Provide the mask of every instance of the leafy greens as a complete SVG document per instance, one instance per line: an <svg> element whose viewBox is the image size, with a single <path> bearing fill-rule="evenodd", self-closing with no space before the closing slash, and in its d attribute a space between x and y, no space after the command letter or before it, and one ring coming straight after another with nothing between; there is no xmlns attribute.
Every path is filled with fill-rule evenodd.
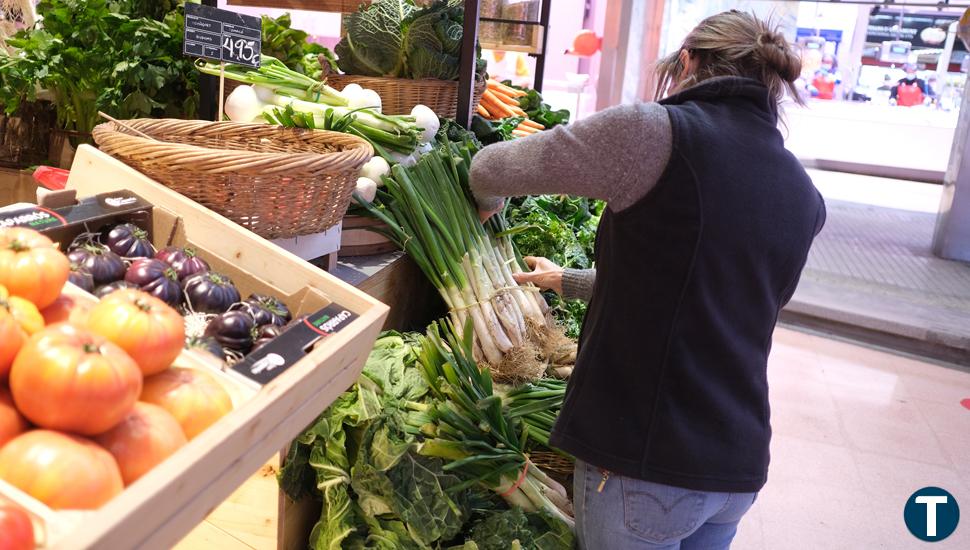
<svg viewBox="0 0 970 550"><path fill-rule="evenodd" d="M335 48L339 69L347 74L409 78L431 78L454 81L458 76L463 28L463 0L439 0L424 8L418 7L410 0L378 0L358 11L344 17L346 34ZM478 53L477 72L484 76L485 64Z"/></svg>
<svg viewBox="0 0 970 550"><path fill-rule="evenodd" d="M549 514L511 509L493 492L472 486L444 459L427 456L418 452L423 430L432 430L435 399L427 380L416 362L422 353L420 336L390 332L377 340L357 384L339 397L290 447L279 477L281 489L294 500L310 497L322 500L321 515L310 536L309 547L315 550L361 549L402 550L520 548L542 550L572 549L572 534L568 526Z"/></svg>

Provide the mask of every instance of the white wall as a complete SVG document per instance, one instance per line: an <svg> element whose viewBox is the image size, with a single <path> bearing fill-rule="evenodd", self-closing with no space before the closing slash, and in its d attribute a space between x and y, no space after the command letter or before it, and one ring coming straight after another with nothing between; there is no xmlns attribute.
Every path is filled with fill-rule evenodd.
<svg viewBox="0 0 970 550"><path fill-rule="evenodd" d="M303 30L319 40L314 40L329 45L335 44L339 40L341 15L336 13L328 13L312 11L228 6L225 0L218 0L218 8L256 16L267 15L275 18L287 12L291 14L293 28Z"/></svg>

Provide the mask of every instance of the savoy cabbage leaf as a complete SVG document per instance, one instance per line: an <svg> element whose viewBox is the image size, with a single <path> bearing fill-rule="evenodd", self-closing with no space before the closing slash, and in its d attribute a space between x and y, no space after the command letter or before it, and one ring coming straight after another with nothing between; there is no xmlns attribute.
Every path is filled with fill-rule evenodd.
<svg viewBox="0 0 970 550"><path fill-rule="evenodd" d="M360 11L346 15L343 22L347 33L335 48L339 67L344 73L368 76L381 76L396 77L404 74L405 64L402 30L409 24L415 9L410 0L378 0L369 7Z"/></svg>

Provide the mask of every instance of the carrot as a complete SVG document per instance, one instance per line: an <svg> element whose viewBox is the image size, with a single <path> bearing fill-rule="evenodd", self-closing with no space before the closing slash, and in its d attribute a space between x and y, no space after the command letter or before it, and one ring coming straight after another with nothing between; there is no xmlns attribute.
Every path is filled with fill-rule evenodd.
<svg viewBox="0 0 970 550"><path fill-rule="evenodd" d="M479 115L487 119L491 119L491 115L487 109L480 104L477 108L477 111Z"/></svg>
<svg viewBox="0 0 970 550"><path fill-rule="evenodd" d="M502 118L514 116L514 112L507 106L503 104L488 90L486 90L482 97L481 104L495 117Z"/></svg>
<svg viewBox="0 0 970 550"><path fill-rule="evenodd" d="M499 100L507 105L514 107L518 107L520 102L516 99L500 91L496 90L492 90L492 92Z"/></svg>
<svg viewBox="0 0 970 550"><path fill-rule="evenodd" d="M538 130L545 130L545 127L541 124L532 120L528 119L527 119L522 122L522 125L524 125L532 128Z"/></svg>
<svg viewBox="0 0 970 550"><path fill-rule="evenodd" d="M527 137L531 135L533 135L526 132L516 129L512 131L512 135L516 137Z"/></svg>
<svg viewBox="0 0 970 550"><path fill-rule="evenodd" d="M540 131L538 130L521 124L514 129L516 130L530 134L537 133Z"/></svg>
<svg viewBox="0 0 970 550"><path fill-rule="evenodd" d="M488 88L500 91L512 97L521 97L527 95L527 93L523 91L505 85L500 82L490 78L487 82L487 86Z"/></svg>
<svg viewBox="0 0 970 550"><path fill-rule="evenodd" d="M510 107L510 110L517 116L523 117L527 117L528 116L526 112L519 107L515 106L517 107Z"/></svg>

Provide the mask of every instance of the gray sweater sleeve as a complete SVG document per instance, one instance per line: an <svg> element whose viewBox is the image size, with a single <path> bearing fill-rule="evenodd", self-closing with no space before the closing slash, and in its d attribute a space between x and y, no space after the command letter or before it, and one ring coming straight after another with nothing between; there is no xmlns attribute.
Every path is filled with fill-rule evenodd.
<svg viewBox="0 0 970 550"><path fill-rule="evenodd" d="M588 303L592 297L593 285L595 281L596 273L596 269L573 269L567 268L563 270L562 289L562 298L569 300L577 299Z"/></svg>
<svg viewBox="0 0 970 550"><path fill-rule="evenodd" d="M539 194L567 194L605 200L615 213L634 204L653 188L665 169L671 154L672 140L670 120L665 108L657 103L643 103L610 108L582 120L523 138L486 147L475 156L471 168L471 187L482 210L493 210L500 207L505 197Z"/></svg>

